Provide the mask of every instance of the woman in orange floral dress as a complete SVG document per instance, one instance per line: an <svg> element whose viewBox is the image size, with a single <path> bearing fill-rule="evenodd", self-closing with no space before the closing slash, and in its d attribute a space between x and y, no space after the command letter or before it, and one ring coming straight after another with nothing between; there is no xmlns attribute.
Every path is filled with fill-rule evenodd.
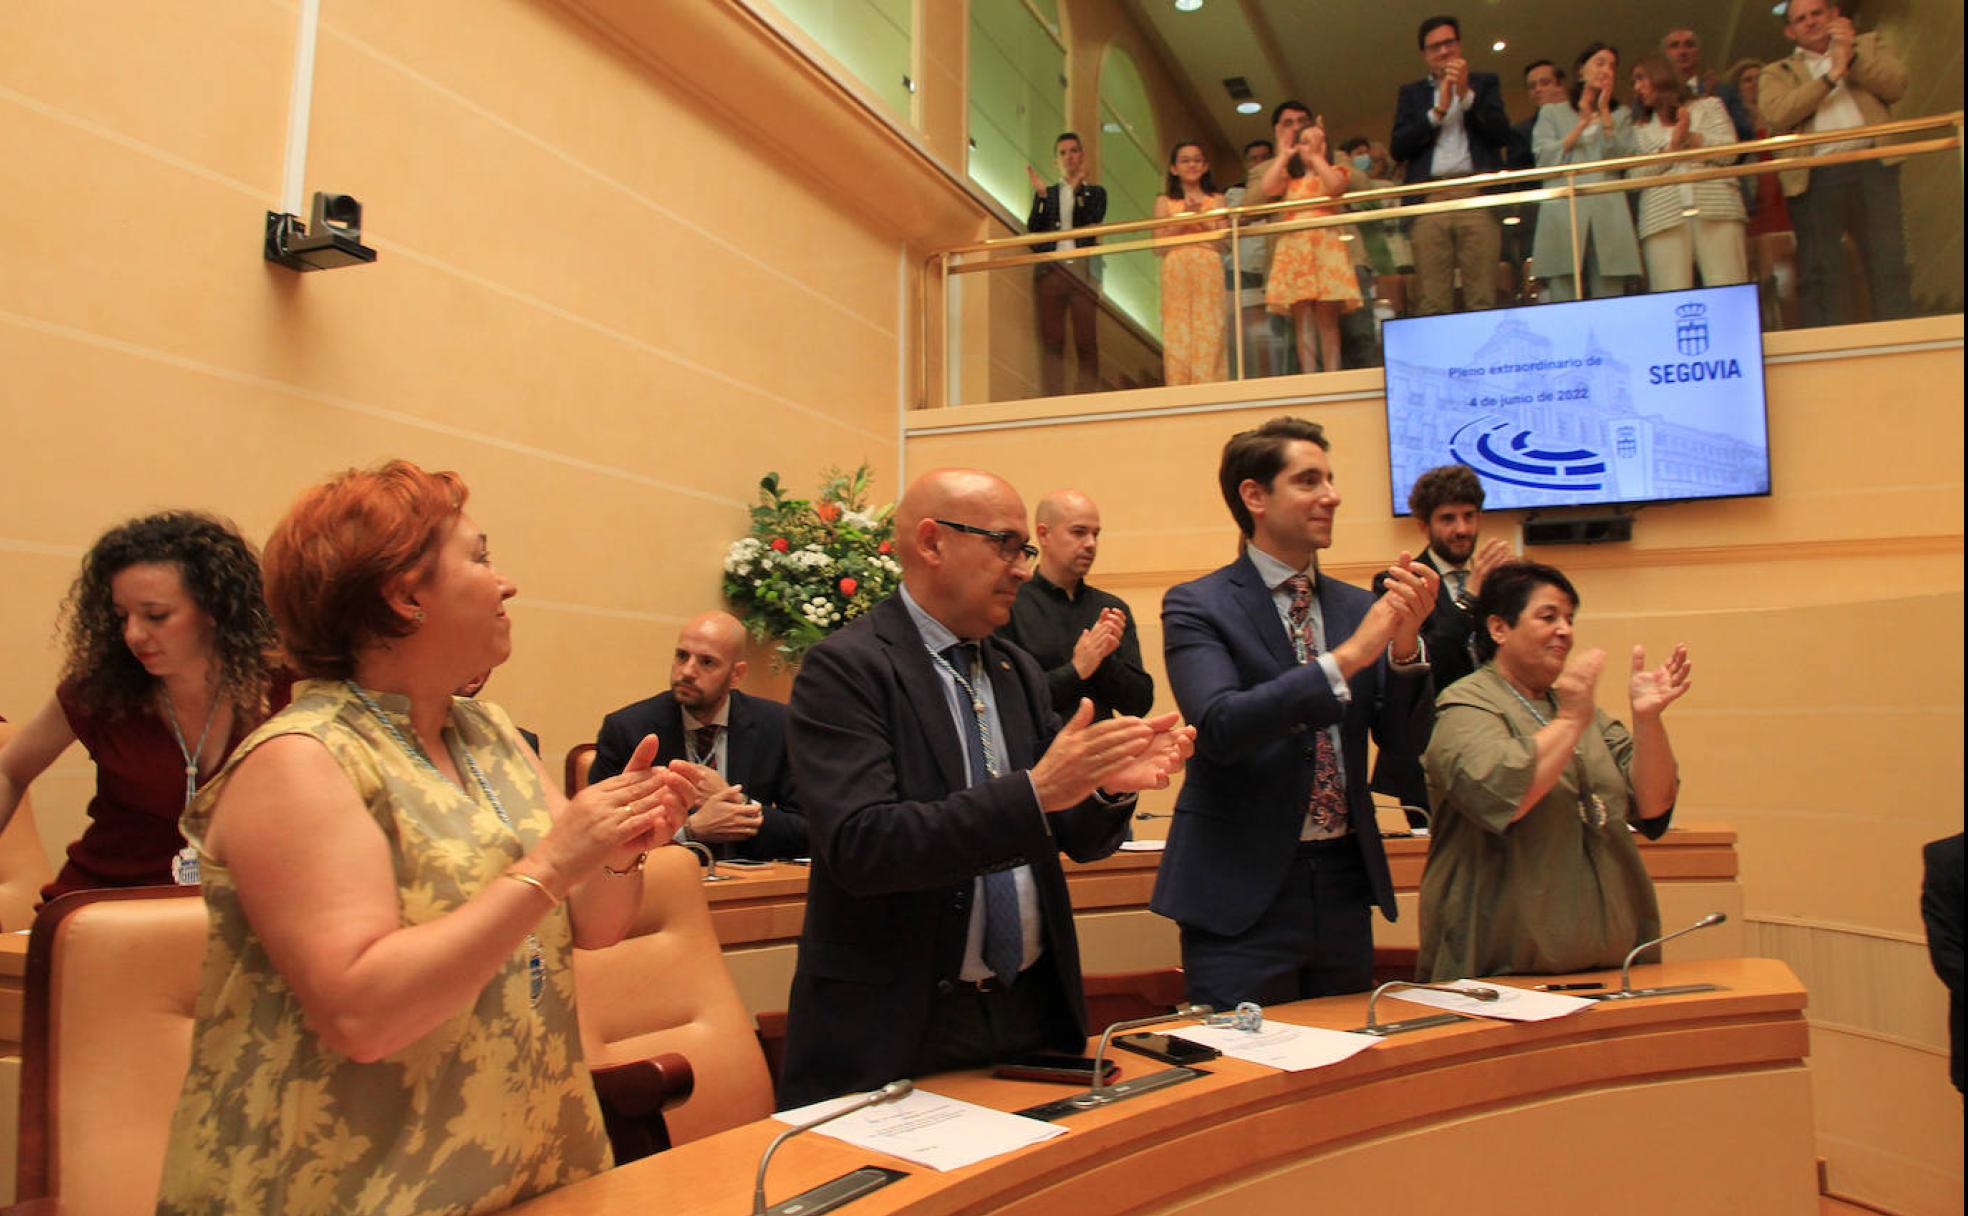
<svg viewBox="0 0 1968 1216"><path fill-rule="evenodd" d="M1209 242L1155 250L1161 259L1161 317L1166 385L1178 385L1216 382L1227 378L1226 333L1228 304L1220 243ZM1202 145L1184 141L1172 149L1164 193L1155 199L1153 213L1156 218L1204 213L1224 207L1223 195L1216 193ZM1158 237L1223 229L1225 222L1217 218L1156 227Z"/></svg>
<svg viewBox="0 0 1968 1216"><path fill-rule="evenodd" d="M1300 371L1338 371L1341 366L1339 320L1341 314L1363 305L1352 263L1336 227L1295 231L1275 238L1266 289L1268 311L1293 318ZM1328 161L1326 134L1320 122L1300 128L1295 148L1284 151L1264 172L1263 189L1267 196L1297 199L1336 197L1347 189L1347 175ZM1337 213L1337 207L1320 207L1289 211L1284 220Z"/></svg>

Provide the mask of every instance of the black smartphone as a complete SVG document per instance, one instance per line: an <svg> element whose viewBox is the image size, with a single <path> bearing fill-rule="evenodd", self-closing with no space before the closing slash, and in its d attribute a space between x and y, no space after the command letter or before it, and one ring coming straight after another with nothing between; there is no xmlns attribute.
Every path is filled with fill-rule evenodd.
<svg viewBox="0 0 1968 1216"><path fill-rule="evenodd" d="M1116 1046L1165 1062L1178 1065L1191 1065L1215 1059L1222 1055L1218 1049L1163 1033L1139 1032L1116 1037L1113 1041Z"/></svg>
<svg viewBox="0 0 1968 1216"><path fill-rule="evenodd" d="M774 863L765 861L737 858L728 858L720 861L719 865L724 868L748 869L765 868Z"/></svg>
<svg viewBox="0 0 1968 1216"><path fill-rule="evenodd" d="M1055 1082L1085 1086L1093 1084L1093 1058L1043 1054L1019 1055L994 1065L993 1075L1003 1078ZM1103 1060L1102 1084L1110 1083L1120 1069L1112 1059Z"/></svg>

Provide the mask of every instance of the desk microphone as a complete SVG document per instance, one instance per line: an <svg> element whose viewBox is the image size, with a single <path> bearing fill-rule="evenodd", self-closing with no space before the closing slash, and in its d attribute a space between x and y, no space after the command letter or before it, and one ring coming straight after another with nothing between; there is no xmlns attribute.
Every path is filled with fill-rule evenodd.
<svg viewBox="0 0 1968 1216"><path fill-rule="evenodd" d="M842 1106L807 1122L791 1127L777 1135L768 1146L761 1158L756 1172L752 1216L764 1216L767 1209L765 1185L766 1171L772 1157L781 1144L793 1137L851 1113L870 1107L902 1098L913 1091L913 1082L907 1078L888 1083L876 1090L861 1095Z"/></svg>
<svg viewBox="0 0 1968 1216"><path fill-rule="evenodd" d="M1365 1025L1352 1032L1381 1037L1441 1025L1448 1025L1464 1020L1462 1016L1453 1012L1429 1015L1392 1023L1379 1023L1377 1019L1377 1003L1383 994L1395 990L1423 989L1454 994L1485 1002L1493 1002L1499 999L1499 993L1493 988L1481 987L1465 988L1445 983L1394 980L1383 983L1374 989L1370 995Z"/></svg>
<svg viewBox="0 0 1968 1216"><path fill-rule="evenodd" d="M1102 1105L1115 1100L1114 1088L1104 1085L1103 1070L1107 1051L1115 1032L1180 1020L1200 1020L1211 1015L1214 1009L1210 1005L1185 1003L1177 1006L1170 1012L1147 1017L1121 1021L1107 1027L1101 1038L1093 1060L1092 1083L1087 1091L1068 1100L1074 1105L1082 1108Z"/></svg>
<svg viewBox="0 0 1968 1216"><path fill-rule="evenodd" d="M1630 969L1636 957L1648 949L1697 930L1724 923L1727 918L1723 912L1713 912L1684 928L1640 944L1627 954L1622 965L1622 979L1620 991L1595 998L1601 1000L1621 1000L1642 997L1718 990L1719 986L1711 983L1660 986L1635 990L1631 985Z"/></svg>

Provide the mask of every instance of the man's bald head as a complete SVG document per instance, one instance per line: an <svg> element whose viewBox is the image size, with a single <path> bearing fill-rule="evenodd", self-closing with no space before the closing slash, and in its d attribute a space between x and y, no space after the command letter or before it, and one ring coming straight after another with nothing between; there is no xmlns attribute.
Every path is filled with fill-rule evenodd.
<svg viewBox="0 0 1968 1216"><path fill-rule="evenodd" d="M744 625L728 612L716 611L700 614L687 622L679 634L673 657L670 688L675 700L699 718L714 717L724 703L731 687L742 679L748 666L743 658L746 631Z"/></svg>
<svg viewBox="0 0 1968 1216"><path fill-rule="evenodd" d="M1041 499L1035 514L1034 538L1040 550L1040 569L1046 580L1070 592L1074 591L1090 571L1097 555L1101 524L1098 508L1086 494L1074 489L1059 489L1049 493Z"/></svg>
<svg viewBox="0 0 1968 1216"><path fill-rule="evenodd" d="M1090 510L1097 514L1097 509L1088 496L1075 489L1058 489L1050 492L1040 499L1035 511L1035 523L1051 526L1066 514Z"/></svg>
<svg viewBox="0 0 1968 1216"><path fill-rule="evenodd" d="M964 639L982 638L1007 620L1017 589L1029 576L1030 564L1017 554L1017 547L1026 543L1025 510L1018 493L1000 477L977 469L943 468L923 473L908 485L894 512L896 542L907 588L920 607ZM966 529L1003 534L1002 538L980 535Z"/></svg>

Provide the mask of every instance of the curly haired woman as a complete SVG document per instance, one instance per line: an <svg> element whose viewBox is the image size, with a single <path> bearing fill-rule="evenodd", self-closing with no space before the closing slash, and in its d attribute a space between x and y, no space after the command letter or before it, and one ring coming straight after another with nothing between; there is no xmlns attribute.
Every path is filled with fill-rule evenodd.
<svg viewBox="0 0 1968 1216"><path fill-rule="evenodd" d="M0 828L10 820L27 786L78 738L97 765L97 790L89 805L87 826L43 899L82 889L172 883L173 862L185 845L177 824L199 784L217 772L236 744L288 698L287 678L275 678L268 660L276 639L263 595L258 555L231 524L201 512L169 511L129 521L105 534L89 551L63 605L67 657L55 695L0 752Z"/></svg>

